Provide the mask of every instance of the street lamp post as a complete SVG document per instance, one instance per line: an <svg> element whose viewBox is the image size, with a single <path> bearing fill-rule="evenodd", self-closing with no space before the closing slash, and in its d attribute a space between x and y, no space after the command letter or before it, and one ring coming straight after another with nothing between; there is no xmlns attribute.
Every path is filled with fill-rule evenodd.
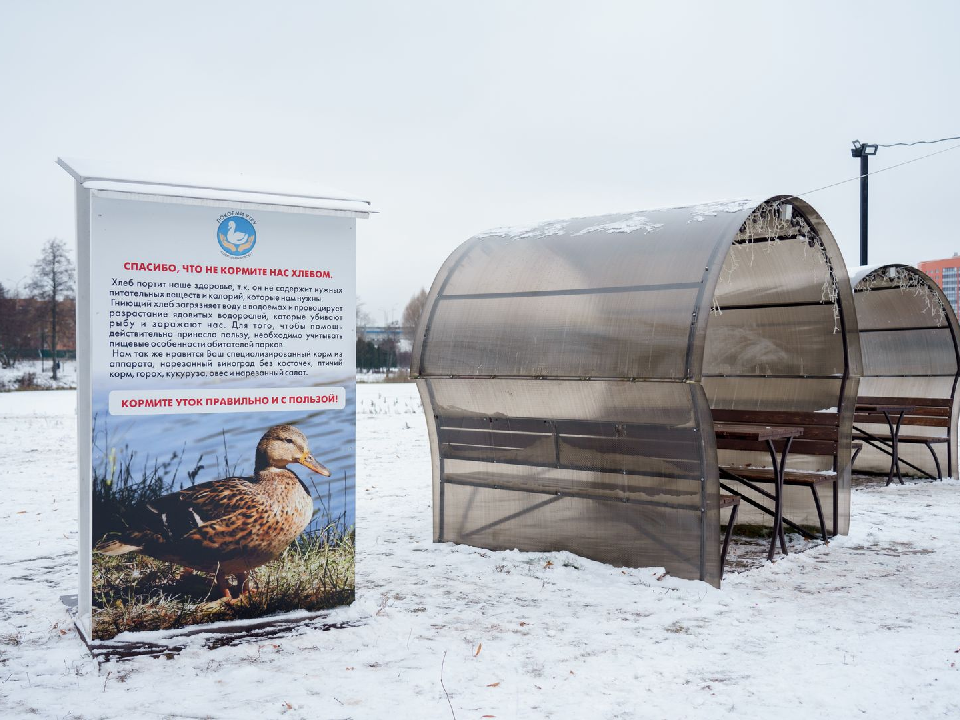
<svg viewBox="0 0 960 720"><path fill-rule="evenodd" d="M860 158L860 265L868 265L868 157L877 153L878 145L874 144L864 144L854 139L851 156Z"/></svg>

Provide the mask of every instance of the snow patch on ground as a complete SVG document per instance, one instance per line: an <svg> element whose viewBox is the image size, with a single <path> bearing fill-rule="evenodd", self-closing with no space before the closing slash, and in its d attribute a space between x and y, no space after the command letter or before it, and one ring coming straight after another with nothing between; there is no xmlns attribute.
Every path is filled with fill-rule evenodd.
<svg viewBox="0 0 960 720"><path fill-rule="evenodd" d="M199 640L174 658L108 662L98 668L76 634L60 597L76 594L76 437L73 392L13 393L0 396L0 485L5 493L0 512L0 717L85 718L133 717L286 718L661 718L960 717L960 574L960 485L957 481L857 488L853 493L851 534L826 544L791 543L800 552L726 576L722 590L664 575L659 568L623 569L592 562L568 553L499 552L432 542L431 463L425 421L413 383L358 386L358 533L357 602L329 614L323 622L354 622L356 627L324 632L311 622L285 636L207 650Z"/></svg>
<svg viewBox="0 0 960 720"><path fill-rule="evenodd" d="M362 370L356 372L356 383L381 383L385 381L388 375L392 377L401 372L398 368L392 368L388 371L372 371Z"/></svg>
<svg viewBox="0 0 960 720"><path fill-rule="evenodd" d="M77 387L76 361L70 360L62 360L57 382L52 379L52 367L49 360L44 361L41 368L41 360L22 360L12 367L8 368L0 368L0 392L15 390L19 388L25 375L33 375L32 384L37 387L47 389L71 389Z"/></svg>
<svg viewBox="0 0 960 720"><path fill-rule="evenodd" d="M364 389L363 393L358 392L357 405L357 416L414 415L422 415L422 405L415 385L411 382L401 391L396 391L390 384L377 388Z"/></svg>

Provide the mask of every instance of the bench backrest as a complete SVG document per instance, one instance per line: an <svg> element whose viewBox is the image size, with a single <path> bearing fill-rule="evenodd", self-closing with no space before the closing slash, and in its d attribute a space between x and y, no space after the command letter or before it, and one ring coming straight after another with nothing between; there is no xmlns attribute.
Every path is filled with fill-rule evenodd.
<svg viewBox="0 0 960 720"><path fill-rule="evenodd" d="M694 427L678 428L638 423L464 416L454 417L435 415L441 459L459 460L607 473L615 473L622 480L622 476L669 475L681 478L700 478L700 439Z"/></svg>
<svg viewBox="0 0 960 720"><path fill-rule="evenodd" d="M930 398L895 397L873 396L862 396L858 398L858 404L854 419L855 423L878 423L886 425L887 420L882 412L871 412L863 406L882 405L913 405L914 409L905 414L901 424L908 425L931 427L949 428L952 408L950 399ZM890 413L891 420L896 423L898 414Z"/></svg>
<svg viewBox="0 0 960 720"><path fill-rule="evenodd" d="M839 423L839 416L836 411L824 412L800 412L712 409L714 422L747 423L756 423L770 426L803 427L803 435L793 439L791 446L791 453L811 455L836 456L838 447ZM742 444L725 440L724 447L728 449L741 450L756 450L756 444L745 440ZM774 444L779 448L785 441L778 441Z"/></svg>

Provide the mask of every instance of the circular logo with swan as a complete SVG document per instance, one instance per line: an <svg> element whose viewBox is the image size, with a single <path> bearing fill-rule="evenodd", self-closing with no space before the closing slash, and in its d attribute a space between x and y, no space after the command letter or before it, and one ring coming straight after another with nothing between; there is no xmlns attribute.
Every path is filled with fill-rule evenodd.
<svg viewBox="0 0 960 720"><path fill-rule="evenodd" d="M217 232L218 242L221 249L226 255L237 258L245 257L251 253L256 243L256 231L253 218L245 214L235 213L221 216Z"/></svg>

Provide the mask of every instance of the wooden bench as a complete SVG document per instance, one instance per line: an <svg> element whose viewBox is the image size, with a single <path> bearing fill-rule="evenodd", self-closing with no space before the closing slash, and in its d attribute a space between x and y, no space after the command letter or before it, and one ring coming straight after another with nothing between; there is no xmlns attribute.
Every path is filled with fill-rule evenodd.
<svg viewBox="0 0 960 720"><path fill-rule="evenodd" d="M546 495L549 502L563 497L629 503L700 514L700 503L690 503L690 493L695 487L698 500L702 473L699 462L701 438L694 428L676 428L636 423L510 417L444 416L437 414L435 418L441 459L480 462L496 466L520 466L591 472L608 480L595 479L581 485L531 477L520 479L515 475L487 470L482 477L443 470L440 485L461 485ZM721 550L721 576L741 498L733 495L720 495L720 509L732 508ZM629 491L624 490L624 479L635 480ZM676 487L663 481L668 478L676 479ZM439 534L443 538L442 513ZM646 497L651 490L657 497Z"/></svg>
<svg viewBox="0 0 960 720"><path fill-rule="evenodd" d="M903 435L900 431L900 426L933 427L946 429L948 435L951 421L952 401L947 399L904 397L864 396L858 398L857 407L854 419L854 429L865 442L891 457L891 472L888 478L888 485L892 478L892 472L896 470L899 481L903 482L899 467L900 462L933 479L932 475L913 464L900 458L897 446L901 443L926 445L935 463L937 478L942 480L942 469L934 445L948 443L949 436ZM876 433L865 430L857 424L887 424L889 433ZM905 408L901 418L897 412L878 410L885 406ZM898 419L894 426L894 418Z"/></svg>
<svg viewBox="0 0 960 720"><path fill-rule="evenodd" d="M783 471L783 486L808 487L812 494L817 512L822 540L827 541L828 537L824 515L818 489L821 485L834 484L834 499L836 499L838 437L839 433L839 416L837 412L805 412L749 411L714 409L712 413L715 423L745 423L803 428L803 435L790 440L790 452L796 454L833 457L832 471ZM773 468L745 468L720 466L721 478L738 482L764 497L776 501L775 495L755 485L758 483L776 483ZM742 500L768 514L775 514L769 508L737 492L721 481L723 490L740 496ZM723 449L744 450L756 450L756 444L748 442L740 443L728 440L723 445ZM785 517L782 522L809 538L816 537L803 527ZM787 441L780 440L773 442L777 452L783 452ZM837 509L835 501L833 534L836 534ZM785 549L785 542L781 537L781 544ZM859 452L860 448L855 446L854 451Z"/></svg>

